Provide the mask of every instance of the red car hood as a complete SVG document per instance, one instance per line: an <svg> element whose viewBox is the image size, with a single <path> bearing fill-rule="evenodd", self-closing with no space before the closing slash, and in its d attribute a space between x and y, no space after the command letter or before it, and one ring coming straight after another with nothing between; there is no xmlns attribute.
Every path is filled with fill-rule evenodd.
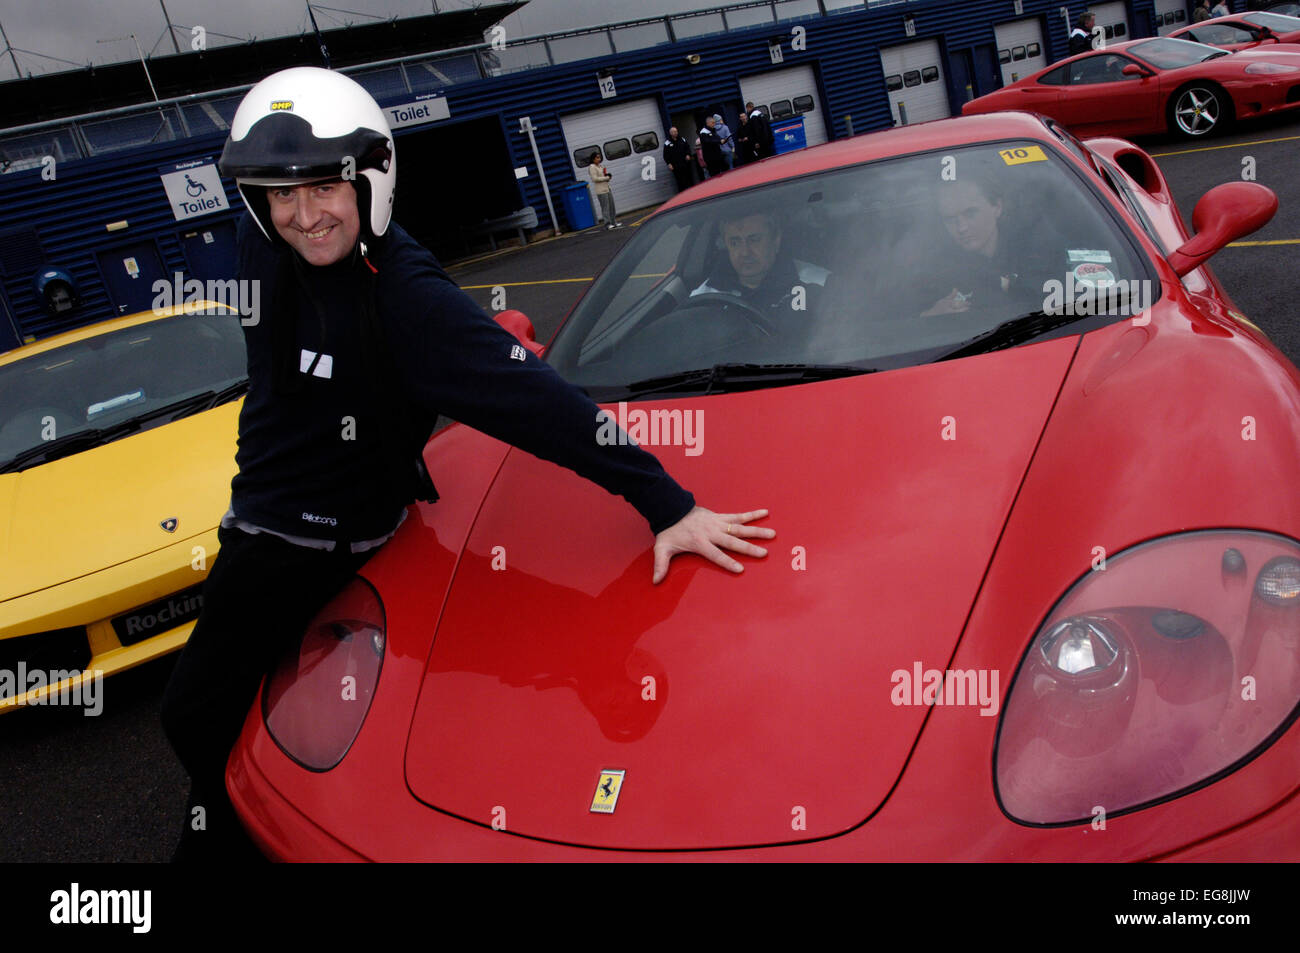
<svg viewBox="0 0 1300 953"><path fill-rule="evenodd" d="M652 849L729 847L821 838L859 825L882 804L904 767L928 712L924 704L895 704L896 672L947 668L1008 513L1079 340L1069 337L962 360L854 378L722 396L630 405L629 409L673 408L704 415L697 447L649 447L704 506L769 509L778 535L738 578L696 557L677 557L664 584L652 588L649 537L636 511L589 482L519 451L510 452L476 519L439 623L410 732L405 771L412 793L432 807L520 834L593 846ZM590 811L602 771L626 771L614 814ZM976 718L997 712L1003 685L983 713L974 703L964 713Z"/></svg>

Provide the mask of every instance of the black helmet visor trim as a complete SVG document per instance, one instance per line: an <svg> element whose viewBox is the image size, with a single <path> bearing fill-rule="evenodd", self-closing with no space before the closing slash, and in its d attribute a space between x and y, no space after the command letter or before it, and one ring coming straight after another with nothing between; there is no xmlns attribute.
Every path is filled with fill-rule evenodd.
<svg viewBox="0 0 1300 953"><path fill-rule="evenodd" d="M228 139L218 164L221 173L229 177L283 181L296 181L342 177L348 172L369 169L386 171L393 153L384 134L372 129L359 128L340 137L320 138L313 134L310 123L300 117L287 113L276 113L260 118L241 140ZM353 159L352 170L346 167L346 158Z"/></svg>

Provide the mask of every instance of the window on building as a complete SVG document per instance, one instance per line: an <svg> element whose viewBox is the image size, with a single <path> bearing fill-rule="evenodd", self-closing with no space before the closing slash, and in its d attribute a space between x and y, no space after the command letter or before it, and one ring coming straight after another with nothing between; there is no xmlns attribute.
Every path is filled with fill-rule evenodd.
<svg viewBox="0 0 1300 953"><path fill-rule="evenodd" d="M614 160L623 158L631 154L631 146L628 139L624 138L620 138L605 143L603 149L606 160Z"/></svg>

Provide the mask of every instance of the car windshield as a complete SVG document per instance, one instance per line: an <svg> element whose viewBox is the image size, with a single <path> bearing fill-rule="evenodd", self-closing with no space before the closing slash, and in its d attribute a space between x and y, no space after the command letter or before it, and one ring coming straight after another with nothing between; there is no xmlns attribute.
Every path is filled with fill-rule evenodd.
<svg viewBox="0 0 1300 953"><path fill-rule="evenodd" d="M1300 30L1300 18L1271 12L1254 11L1243 14L1241 19L1263 27L1267 27L1276 33L1287 33Z"/></svg>
<svg viewBox="0 0 1300 953"><path fill-rule="evenodd" d="M1144 309L1160 288L1131 239L1064 158L1043 143L1000 142L878 161L775 182L682 207L648 220L598 279L559 332L547 358L561 373L600 400L655 392L655 379L692 372L743 369L768 373L767 386L810 378L793 373L798 368L878 370L925 363L957 355L978 339L1006 347L1089 317L1093 328ZM1129 297L1111 296L1105 317L1072 305L1103 286ZM1004 340L1005 326L1026 318L1038 323ZM716 374L697 391L716 391Z"/></svg>
<svg viewBox="0 0 1300 953"><path fill-rule="evenodd" d="M0 366L0 467L15 469L15 461L45 446L53 451L40 460L62 455L55 446L73 451L96 445L95 434L111 439L154 426L237 395L247 378L245 346L237 314L184 314L91 337Z"/></svg>
<svg viewBox="0 0 1300 953"><path fill-rule="evenodd" d="M1228 55L1226 51L1200 43L1168 37L1136 43L1125 51L1158 69L1175 69L1193 65L1212 58Z"/></svg>

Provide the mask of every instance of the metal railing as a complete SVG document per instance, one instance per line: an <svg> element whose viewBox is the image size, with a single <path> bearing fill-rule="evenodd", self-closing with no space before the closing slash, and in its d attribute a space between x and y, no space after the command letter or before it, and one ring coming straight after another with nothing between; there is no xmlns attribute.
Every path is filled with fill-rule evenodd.
<svg viewBox="0 0 1300 953"><path fill-rule="evenodd" d="M342 68L379 100L431 93L459 83L578 61L806 17L827 16L915 0L755 0L745 3L506 40L495 36L493 41L429 53L416 54ZM0 174L34 167L52 155L57 161L86 158L140 146L227 130L240 99L252 83L0 130Z"/></svg>

